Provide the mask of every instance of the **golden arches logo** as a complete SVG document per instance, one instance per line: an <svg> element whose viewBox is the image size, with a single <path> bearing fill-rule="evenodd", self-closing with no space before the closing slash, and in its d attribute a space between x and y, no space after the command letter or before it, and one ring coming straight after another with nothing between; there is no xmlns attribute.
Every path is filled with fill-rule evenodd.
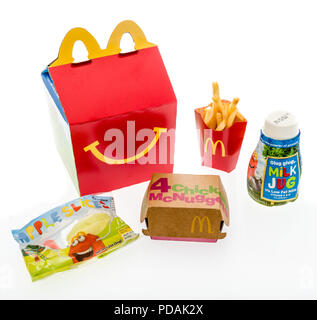
<svg viewBox="0 0 317 320"><path fill-rule="evenodd" d="M153 139L146 148L137 154L128 158L118 159L114 159L106 156L100 152L97 148L98 144L99 146L99 141L97 140L92 143L84 148L85 153L86 152L91 151L91 152L96 158L105 163L110 164L124 164L135 161L136 160L144 156L145 155L155 146L159 139L162 133L167 131L167 128L164 128L154 127L153 132L155 132L155 136Z"/></svg>
<svg viewBox="0 0 317 320"><path fill-rule="evenodd" d="M208 142L210 142L212 147L212 155L215 155L216 151L216 149L219 142L221 146L222 156L223 157L227 156L226 155L226 152L224 144L221 140L218 140L214 143L211 138L207 138L209 139L206 139L204 149L205 153L207 152L208 144Z"/></svg>
<svg viewBox="0 0 317 320"><path fill-rule="evenodd" d="M194 233L195 231L196 221L198 222L199 228L199 232L202 233L203 231L204 222L207 221L207 227L208 233L213 233L211 229L211 224L210 219L206 216L205 216L202 218L198 217L200 216L195 216L192 222L191 227L191 233Z"/></svg>

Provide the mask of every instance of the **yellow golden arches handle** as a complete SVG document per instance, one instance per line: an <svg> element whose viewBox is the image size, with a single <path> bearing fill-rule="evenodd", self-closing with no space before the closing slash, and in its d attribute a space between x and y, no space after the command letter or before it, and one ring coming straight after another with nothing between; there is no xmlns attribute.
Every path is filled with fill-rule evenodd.
<svg viewBox="0 0 317 320"><path fill-rule="evenodd" d="M117 54L121 52L120 45L121 39L124 33L129 33L133 39L135 44L135 50L138 50L155 46L155 44L148 42L142 30L136 23L131 20L125 20L118 24L110 36L106 50L107 50L107 54Z"/></svg>
<svg viewBox="0 0 317 320"><path fill-rule="evenodd" d="M92 59L103 56L105 55L103 51L94 37L86 30L82 28L73 28L67 33L62 42L59 52L58 57L50 66L55 66L72 63L74 60L72 53L73 53L73 47L75 42L79 40L83 42L87 49L88 53L88 59Z"/></svg>
<svg viewBox="0 0 317 320"><path fill-rule="evenodd" d="M79 40L83 42L87 49L88 53L88 58L92 59L105 56L117 54L121 52L120 46L121 38L124 33L129 33L132 37L135 43L135 50L138 50L146 48L155 46L155 44L148 42L143 32L139 26L134 22L130 20L125 20L118 24L114 30L111 35L106 49L101 49L98 43L94 37L86 30L82 28L75 28L70 30L66 35L62 42L59 52L58 57L50 66L51 67L67 64L73 63L74 59L72 54L73 50L74 43Z"/></svg>
<svg viewBox="0 0 317 320"><path fill-rule="evenodd" d="M100 152L97 148L98 144L99 146L99 141L95 141L89 145L84 148L85 153L86 152L91 151L94 156L101 161L108 164L112 164L116 165L121 164L125 164L136 160L142 157L150 151L156 144L160 137L162 133L167 131L167 129L165 128L160 128L156 127L152 130L155 132L155 136L149 145L143 150L137 154L128 158L120 159L114 159L106 156Z"/></svg>

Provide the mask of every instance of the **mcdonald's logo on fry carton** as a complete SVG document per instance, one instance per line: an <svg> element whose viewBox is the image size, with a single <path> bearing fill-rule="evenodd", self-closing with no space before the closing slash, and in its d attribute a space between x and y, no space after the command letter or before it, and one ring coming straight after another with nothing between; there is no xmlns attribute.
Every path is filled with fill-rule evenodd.
<svg viewBox="0 0 317 320"><path fill-rule="evenodd" d="M205 166L228 172L230 172L235 169L239 156L246 128L247 122L245 119L242 121L237 121L231 126L222 130L217 130L209 128L204 121L202 114L205 108L199 108L195 109L195 118L200 148L201 164Z"/></svg>
<svg viewBox="0 0 317 320"><path fill-rule="evenodd" d="M218 140L214 143L210 137L206 139L205 144L204 150L205 152L206 153L208 149L208 143L210 143L212 148L212 155L214 155L216 154L217 146L219 143L221 146L221 156L224 157L226 156L226 152L224 144L221 140Z"/></svg>
<svg viewBox="0 0 317 320"><path fill-rule="evenodd" d="M151 237L151 239L160 240L192 241L201 242L217 242L218 239L223 239L227 234L222 232L224 224L229 227L229 207L226 193L219 176L215 175L193 175L162 173L154 173L143 200L141 211L141 222L145 221L147 229L143 229L143 234Z"/></svg>

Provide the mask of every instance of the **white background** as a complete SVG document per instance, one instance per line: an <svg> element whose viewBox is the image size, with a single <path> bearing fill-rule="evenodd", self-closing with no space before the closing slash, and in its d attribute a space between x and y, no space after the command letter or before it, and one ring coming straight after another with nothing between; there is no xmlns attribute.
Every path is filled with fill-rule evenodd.
<svg viewBox="0 0 317 320"><path fill-rule="evenodd" d="M59 298L149 299L282 298L317 298L317 239L316 170L317 44L316 35L317 25L315 1L122 1L7 1L2 3L0 11L1 48L0 55L1 124L0 277L0 298ZM124 19L132 19L140 25L149 40L158 45L178 99L178 109L175 166L176 173L220 174L230 199L231 225L225 230L228 237L216 244L154 241L142 235L139 240L94 263L32 283L17 244L12 238L10 229L21 227L31 219L54 207L78 196L55 148L44 89L40 74L47 64L57 57L60 43L68 30L74 27L84 27L94 35L104 49L115 25ZM259 131L267 114L278 109L285 109L294 113L300 121L303 168L299 199L295 202L279 208L267 208L256 203L248 196L246 188L246 172L249 158L259 138ZM222 98L240 97L239 109L249 120L237 169L229 174L200 166L200 162L193 109L210 103L212 94L211 81L219 81ZM147 182L113 192L118 214L139 233L142 228L139 219L140 206ZM133 43L126 35L122 41L127 47Z"/></svg>

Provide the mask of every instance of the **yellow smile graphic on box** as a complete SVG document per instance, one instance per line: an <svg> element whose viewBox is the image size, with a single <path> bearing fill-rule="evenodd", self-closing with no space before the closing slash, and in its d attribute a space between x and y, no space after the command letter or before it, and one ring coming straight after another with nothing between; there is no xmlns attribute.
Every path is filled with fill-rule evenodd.
<svg viewBox="0 0 317 320"><path fill-rule="evenodd" d="M156 144L160 137L162 133L167 131L167 129L165 128L154 127L152 132L155 132L155 136L148 146L143 150L137 154L133 156L127 158L119 159L114 159L106 156L100 152L97 148L98 144L99 146L99 141L97 140L92 143L84 148L84 152L91 151L94 156L101 161L108 164L124 164L135 161L136 160L142 157L148 153Z"/></svg>

